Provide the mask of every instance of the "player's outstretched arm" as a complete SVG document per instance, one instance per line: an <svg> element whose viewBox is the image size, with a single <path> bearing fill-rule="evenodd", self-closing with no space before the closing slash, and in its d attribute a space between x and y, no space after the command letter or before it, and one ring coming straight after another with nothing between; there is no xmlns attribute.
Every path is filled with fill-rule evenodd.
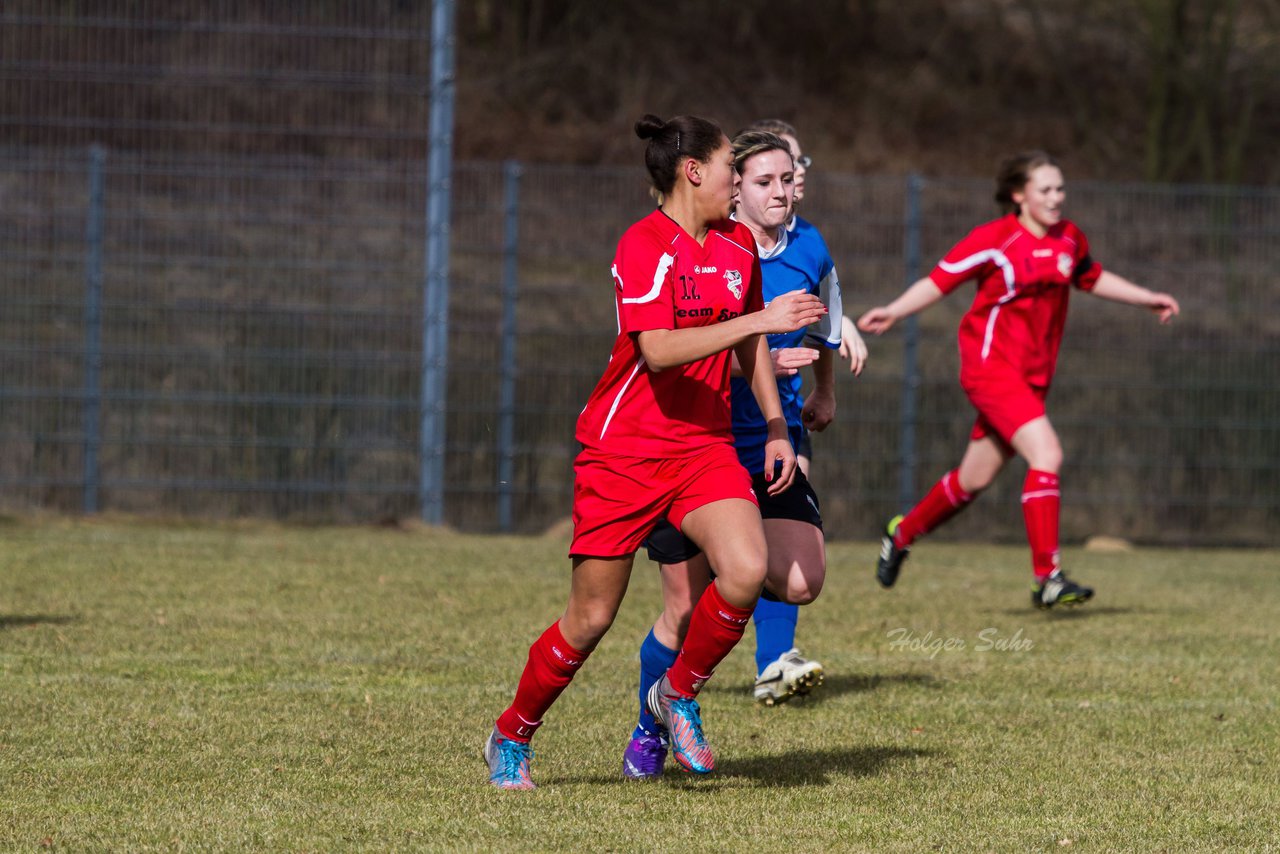
<svg viewBox="0 0 1280 854"><path fill-rule="evenodd" d="M806 327L820 319L827 310L817 297L802 291L796 291L778 296L763 309L722 322L700 327L648 330L638 333L637 343L650 370L658 371L695 361L735 346L756 335L794 331ZM743 363L744 376L750 375Z"/></svg>
<svg viewBox="0 0 1280 854"><path fill-rule="evenodd" d="M896 322L925 309L941 300L944 295L943 291L927 276L912 284L896 299L888 305L874 308L863 314L859 319L857 325L862 331L878 335L882 334L893 326Z"/></svg>
<svg viewBox="0 0 1280 854"><path fill-rule="evenodd" d="M1090 293L1096 296L1113 301L1147 308L1157 314L1162 324L1167 324L1181 311L1176 299L1168 294L1154 291L1136 284L1104 269Z"/></svg>

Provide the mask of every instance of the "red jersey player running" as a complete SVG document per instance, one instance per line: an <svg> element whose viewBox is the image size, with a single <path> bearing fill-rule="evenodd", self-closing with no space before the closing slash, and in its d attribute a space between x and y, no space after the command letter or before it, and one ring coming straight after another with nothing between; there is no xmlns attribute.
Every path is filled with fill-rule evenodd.
<svg viewBox="0 0 1280 854"><path fill-rule="evenodd" d="M949 251L928 276L916 282L892 303L866 312L857 323L862 330L880 335L900 320L929 307L967 280L977 279L977 296L960 324L961 386L979 414L960 465L944 475L915 508L887 523L876 575L885 588L894 585L913 540L939 526L967 506L994 479L1015 452L1030 464L1021 499L1033 566L1032 602L1039 608L1083 603L1094 591L1068 579L1059 568L1059 471L1064 458L1059 439L1045 412L1044 402L1054 373L1072 286L1109 300L1149 308L1166 324L1180 309L1171 295L1151 291L1104 270L1090 256L1087 240L1079 228L1061 216L1065 198L1063 174L1049 155L1037 151L1017 155L1004 163L997 178L996 201L1010 213L1002 218L980 226Z"/></svg>
<svg viewBox="0 0 1280 854"><path fill-rule="evenodd" d="M703 549L718 576L696 603L679 656L649 695L650 711L669 731L676 761L691 772L709 773L715 764L704 734L695 695L742 636L767 574L765 536L751 481L734 450L730 416L730 349L735 353L769 425L762 469L771 474L770 493L788 488L797 468L764 335L805 328L827 311L818 297L800 292L782 295L763 308L759 259L750 230L728 219L737 179L731 143L714 123L690 116L664 121L647 115L636 124L637 135L648 141L644 159L663 205L630 228L620 240L612 269L619 329L608 366L578 420L576 436L583 448L575 462L571 591L565 612L532 645L512 705L499 716L484 749L492 784L503 789L531 789L529 742L544 715L612 624L628 584L635 550L663 516Z"/></svg>

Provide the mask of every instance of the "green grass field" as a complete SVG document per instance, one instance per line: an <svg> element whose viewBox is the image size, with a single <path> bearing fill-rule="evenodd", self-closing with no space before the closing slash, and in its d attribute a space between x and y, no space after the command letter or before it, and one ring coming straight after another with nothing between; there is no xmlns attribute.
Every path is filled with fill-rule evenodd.
<svg viewBox="0 0 1280 854"><path fill-rule="evenodd" d="M752 632L701 696L720 771L704 780L672 772L656 784L622 783L618 767L635 711L636 649L658 604L656 573L641 559L614 629L549 716L536 742L535 793L502 793L487 787L479 750L494 718L509 701L530 641L560 613L569 571L562 539L477 537L425 530L160 525L124 520L77 522L42 519L0 523L0 850L554 850L1276 850L1280 833L1280 727L1278 719L1280 562L1275 552L1141 550L1113 555L1066 549L1063 562L1100 594L1077 612L1043 614L1029 608L1024 548L921 543L894 591L881 591L872 580L873 543L834 543L827 588L819 602L801 612L800 644L828 667L828 684L813 696L770 710L750 700Z"/></svg>

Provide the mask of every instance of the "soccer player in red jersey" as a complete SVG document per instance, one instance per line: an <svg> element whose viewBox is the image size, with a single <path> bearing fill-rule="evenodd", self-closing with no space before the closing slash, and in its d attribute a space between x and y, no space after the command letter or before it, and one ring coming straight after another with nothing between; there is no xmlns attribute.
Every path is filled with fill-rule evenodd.
<svg viewBox="0 0 1280 854"><path fill-rule="evenodd" d="M1093 596L1093 590L1069 580L1059 568L1059 472L1063 458L1060 442L1043 406L1054 373L1072 286L1107 300L1148 308L1165 324L1180 312L1178 302L1170 295L1149 290L1101 268L1091 257L1084 233L1061 215L1065 199L1063 173L1050 156L1038 151L1016 155L1004 163L997 178L996 200L1009 213L977 228L950 250L929 275L916 282L889 305L870 309L857 322L863 331L881 335L898 321L931 306L966 281L977 280L976 298L959 325L960 383L978 413L967 449L957 469L947 472L915 507L887 524L877 565L877 578L884 587L893 586L912 543L965 508L994 479L1015 452L1030 464L1022 492L1022 507L1033 563L1032 603L1039 608L1080 604Z"/></svg>
<svg viewBox="0 0 1280 854"><path fill-rule="evenodd" d="M575 462L571 590L565 612L533 643L512 705L498 717L484 750L492 784L503 789L530 789L530 740L547 711L612 624L628 584L635 551L663 515L703 549L718 575L696 604L679 656L651 693L652 712L670 730L676 762L697 774L713 771L714 759L704 737L696 694L741 637L767 573L765 538L751 479L737 459L730 429L730 350L736 355L768 423L764 468L771 474L769 492L789 488L796 466L764 335L807 327L826 313L820 299L809 294L787 294L763 306L759 262L750 230L728 219L737 179L731 143L714 123L685 115L666 122L647 115L636 124L637 135L648 141L644 158L662 206L632 226L620 240L612 269L619 331L607 367L578 420L576 438L584 447Z"/></svg>

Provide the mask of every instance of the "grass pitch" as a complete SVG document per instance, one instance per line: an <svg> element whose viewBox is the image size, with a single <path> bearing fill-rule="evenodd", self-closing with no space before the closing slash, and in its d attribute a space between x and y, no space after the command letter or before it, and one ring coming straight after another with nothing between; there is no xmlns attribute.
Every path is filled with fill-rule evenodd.
<svg viewBox="0 0 1280 854"><path fill-rule="evenodd" d="M635 715L636 651L658 604L656 572L641 558L617 624L555 708L535 742L536 793L503 793L487 788L479 750L495 716L508 703L530 642L563 608L569 573L563 539L477 537L438 531L163 525L119 520L80 522L40 520L0 524L0 850L901 850L1275 850L1280 834L1280 728L1278 724L1280 561L1275 552L1141 550L1116 555L1065 549L1064 564L1099 595L1077 611L1041 613L1030 608L1025 548L920 543L892 592L872 580L875 544L832 544L827 589L801 616L799 644L828 667L827 685L811 697L769 710L750 702L752 631L700 698L720 770L705 780L676 772L656 784L622 783L619 760Z"/></svg>

